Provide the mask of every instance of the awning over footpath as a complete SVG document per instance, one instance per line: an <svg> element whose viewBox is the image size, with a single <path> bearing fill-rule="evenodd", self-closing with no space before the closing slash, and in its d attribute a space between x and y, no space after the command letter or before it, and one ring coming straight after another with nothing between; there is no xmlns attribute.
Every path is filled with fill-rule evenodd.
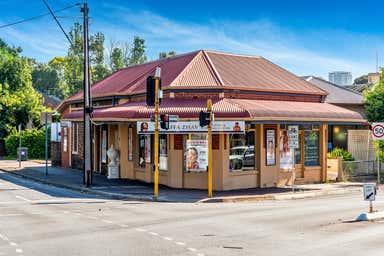
<svg viewBox="0 0 384 256"><path fill-rule="evenodd" d="M337 123L362 123L366 122L363 116L357 112L326 103L301 102L291 101L253 100L245 99L212 99L213 109L216 119L233 120L264 121L285 121ZM111 107L95 109L93 113L93 120L101 122L126 122L147 119L154 113L154 107L150 107L146 106L145 102L133 102ZM163 100L160 109L160 113L165 113L174 115L178 115L182 119L198 119L200 110L206 110L206 99L174 99L168 98ZM81 121L83 117L83 111L74 111L63 116L63 120Z"/></svg>

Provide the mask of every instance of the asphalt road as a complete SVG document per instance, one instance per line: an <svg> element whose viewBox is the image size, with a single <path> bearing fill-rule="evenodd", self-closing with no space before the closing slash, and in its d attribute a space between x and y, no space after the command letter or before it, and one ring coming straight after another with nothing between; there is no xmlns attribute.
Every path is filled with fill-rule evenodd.
<svg viewBox="0 0 384 256"><path fill-rule="evenodd" d="M192 255L196 256L211 255L339 255L384 255L384 222L365 223L361 222L348 222L367 209L368 204L363 201L360 194L345 196L330 196L321 198L297 200L231 203L186 204L182 203L159 203L112 200L52 187L28 181L0 172L0 255L153 255ZM380 194L375 205L378 209L384 210L384 196Z"/></svg>

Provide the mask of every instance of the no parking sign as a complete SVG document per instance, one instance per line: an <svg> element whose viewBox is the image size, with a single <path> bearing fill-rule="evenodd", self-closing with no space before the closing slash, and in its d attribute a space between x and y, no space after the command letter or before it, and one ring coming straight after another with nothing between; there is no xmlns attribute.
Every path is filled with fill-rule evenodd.
<svg viewBox="0 0 384 256"><path fill-rule="evenodd" d="M371 129L373 139L376 140L384 140L384 123L372 123L372 131Z"/></svg>

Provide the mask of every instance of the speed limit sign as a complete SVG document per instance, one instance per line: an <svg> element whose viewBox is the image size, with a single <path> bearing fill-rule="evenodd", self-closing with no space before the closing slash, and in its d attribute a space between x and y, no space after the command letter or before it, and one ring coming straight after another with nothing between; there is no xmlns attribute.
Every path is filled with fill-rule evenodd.
<svg viewBox="0 0 384 256"><path fill-rule="evenodd" d="M372 136L374 140L384 140L384 123L372 123Z"/></svg>

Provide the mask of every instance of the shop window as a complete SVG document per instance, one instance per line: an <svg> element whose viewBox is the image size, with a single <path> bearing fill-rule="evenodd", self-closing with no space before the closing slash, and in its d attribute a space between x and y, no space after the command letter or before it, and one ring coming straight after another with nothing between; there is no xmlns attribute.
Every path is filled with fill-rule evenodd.
<svg viewBox="0 0 384 256"><path fill-rule="evenodd" d="M167 142L167 135L165 134L160 134L159 137L159 169L163 171L167 171L168 169L168 164L167 147L168 143Z"/></svg>
<svg viewBox="0 0 384 256"><path fill-rule="evenodd" d="M184 137L184 171L189 172L206 172L208 163L208 151L207 134L190 134L185 136Z"/></svg>
<svg viewBox="0 0 384 256"><path fill-rule="evenodd" d="M250 131L243 134L233 134L229 135L230 137L230 141L229 171L236 171L255 170L255 135L254 131Z"/></svg>
<svg viewBox="0 0 384 256"><path fill-rule="evenodd" d="M106 164L107 162L107 138L108 140L107 131L107 127L105 126L102 127L101 140L101 163Z"/></svg>
<svg viewBox="0 0 384 256"><path fill-rule="evenodd" d="M151 163L151 135L139 135L139 164L138 162L139 167L144 168L145 168L146 163Z"/></svg>
<svg viewBox="0 0 384 256"><path fill-rule="evenodd" d="M319 158L319 132L317 131L304 131L304 162L305 166L318 166L320 165Z"/></svg>
<svg viewBox="0 0 384 256"><path fill-rule="evenodd" d="M73 123L72 126L72 152L73 154L77 154L78 153L79 133L78 135L79 131L79 127L78 123Z"/></svg>

